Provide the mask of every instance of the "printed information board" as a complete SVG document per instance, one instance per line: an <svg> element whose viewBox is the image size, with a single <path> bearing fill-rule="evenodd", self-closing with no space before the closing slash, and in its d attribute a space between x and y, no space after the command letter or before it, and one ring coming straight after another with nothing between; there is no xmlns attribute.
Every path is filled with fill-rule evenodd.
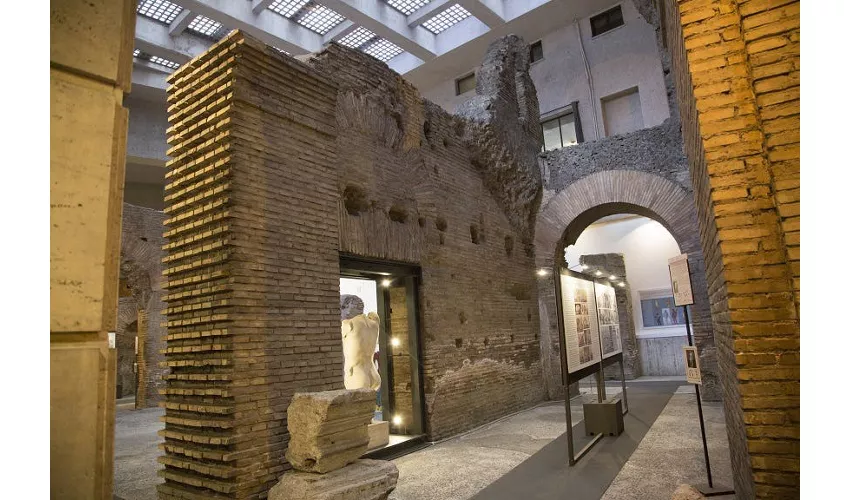
<svg viewBox="0 0 850 500"><path fill-rule="evenodd" d="M619 318L616 299L616 293L614 287L599 283L595 283L596 295L596 304L598 313L601 344L602 357L607 358L618 353L622 352Z"/></svg>
<svg viewBox="0 0 850 500"><path fill-rule="evenodd" d="M689 269L687 258L687 254L683 254L668 260L669 269L675 306L693 305L693 297Z"/></svg>
<svg viewBox="0 0 850 500"><path fill-rule="evenodd" d="M562 293L564 324L564 340L566 349L569 373L575 372L581 369L601 361L601 352L599 340L599 330L595 315L596 301L593 281L578 278L562 273L560 277Z"/></svg>
<svg viewBox="0 0 850 500"><path fill-rule="evenodd" d="M701 384L701 373L697 348L692 346L683 346L685 360L687 383Z"/></svg>

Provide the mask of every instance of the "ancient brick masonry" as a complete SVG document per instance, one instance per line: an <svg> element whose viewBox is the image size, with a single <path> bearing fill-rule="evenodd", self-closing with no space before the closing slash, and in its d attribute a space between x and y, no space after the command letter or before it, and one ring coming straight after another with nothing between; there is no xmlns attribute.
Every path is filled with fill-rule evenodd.
<svg viewBox="0 0 850 500"><path fill-rule="evenodd" d="M721 369L736 493L743 498L799 498L799 2L778 0L730 1L665 1L665 23L678 88L684 135L697 205Z"/></svg>
<svg viewBox="0 0 850 500"><path fill-rule="evenodd" d="M317 391L340 388L341 345L339 339L336 170L334 103L337 89L323 77L269 47L234 33L176 72L169 78L169 157L166 193L166 296L168 320L167 374L163 484L159 488L160 498L207 498L216 495L232 498L255 498L266 492L285 470L286 406L295 389Z"/></svg>
<svg viewBox="0 0 850 500"><path fill-rule="evenodd" d="M134 356L136 364L135 378L124 383L136 383L136 408L155 406L160 399L165 383L163 379L164 368L159 365L164 361L165 339L164 310L162 281L163 233L164 213L157 211L124 203L123 207L122 226L120 281L123 295L128 295L119 302L119 316L125 311L132 316L119 323L117 333L119 337L119 371L132 371L132 359L129 354L134 350L133 331L123 331L132 322L136 323L135 333L138 337L138 354ZM124 357L122 350L129 351Z"/></svg>

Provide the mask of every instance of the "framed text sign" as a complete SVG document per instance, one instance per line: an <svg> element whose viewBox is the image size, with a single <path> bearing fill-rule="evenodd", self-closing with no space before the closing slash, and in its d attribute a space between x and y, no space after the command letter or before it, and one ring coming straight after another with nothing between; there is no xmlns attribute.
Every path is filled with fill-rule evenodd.
<svg viewBox="0 0 850 500"><path fill-rule="evenodd" d="M673 294L674 302L676 306L692 305L694 302L687 258L687 254L682 254L668 260L669 269Z"/></svg>

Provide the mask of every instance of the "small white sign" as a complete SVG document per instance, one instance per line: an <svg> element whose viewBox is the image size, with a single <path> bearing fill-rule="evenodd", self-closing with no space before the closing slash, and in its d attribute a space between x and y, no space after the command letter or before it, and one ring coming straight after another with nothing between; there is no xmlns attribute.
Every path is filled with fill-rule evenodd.
<svg viewBox="0 0 850 500"><path fill-rule="evenodd" d="M116 340L116 333L114 332L108 332L108 346L111 350L115 348Z"/></svg>
<svg viewBox="0 0 850 500"><path fill-rule="evenodd" d="M689 269L687 258L687 254L682 254L668 260L668 263L675 306L693 305L693 297Z"/></svg>
<svg viewBox="0 0 850 500"><path fill-rule="evenodd" d="M701 375L699 359L697 348L692 346L683 346L685 360L687 383L701 384Z"/></svg>

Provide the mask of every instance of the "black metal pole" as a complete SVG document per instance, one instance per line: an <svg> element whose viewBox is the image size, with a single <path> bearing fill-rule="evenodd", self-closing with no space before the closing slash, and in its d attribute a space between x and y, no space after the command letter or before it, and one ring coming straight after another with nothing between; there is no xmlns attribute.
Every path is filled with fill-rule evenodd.
<svg viewBox="0 0 850 500"><path fill-rule="evenodd" d="M710 463L706 437L705 427L700 395L699 384L694 384L696 394L701 433L704 452L704 457L706 466L708 483L709 488L713 488L713 484ZM690 326L688 311L688 306L684 306L684 316L686 324L686 329L689 346L694 346Z"/></svg>

